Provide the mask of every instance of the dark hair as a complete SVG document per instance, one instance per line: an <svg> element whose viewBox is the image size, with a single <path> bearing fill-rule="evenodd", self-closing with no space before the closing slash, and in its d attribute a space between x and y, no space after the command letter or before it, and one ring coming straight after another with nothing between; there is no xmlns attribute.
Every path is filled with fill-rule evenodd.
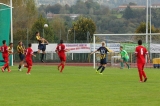
<svg viewBox="0 0 160 106"><path fill-rule="evenodd" d="M30 43L29 42L28 47L31 47L33 45Z"/></svg>
<svg viewBox="0 0 160 106"><path fill-rule="evenodd" d="M8 44L10 45L14 44L12 43Z"/></svg>
<svg viewBox="0 0 160 106"><path fill-rule="evenodd" d="M2 43L5 44L6 42L6 40L3 40Z"/></svg>
<svg viewBox="0 0 160 106"><path fill-rule="evenodd" d="M18 44L19 44L23 41L19 41Z"/></svg>
<svg viewBox="0 0 160 106"><path fill-rule="evenodd" d="M142 40L138 40L138 45L142 45Z"/></svg>
<svg viewBox="0 0 160 106"><path fill-rule="evenodd" d="M120 46L120 48L123 48L123 46Z"/></svg>
<svg viewBox="0 0 160 106"><path fill-rule="evenodd" d="M61 45L63 42L63 40L60 40Z"/></svg>
<svg viewBox="0 0 160 106"><path fill-rule="evenodd" d="M40 32L36 32L35 35L36 35Z"/></svg>

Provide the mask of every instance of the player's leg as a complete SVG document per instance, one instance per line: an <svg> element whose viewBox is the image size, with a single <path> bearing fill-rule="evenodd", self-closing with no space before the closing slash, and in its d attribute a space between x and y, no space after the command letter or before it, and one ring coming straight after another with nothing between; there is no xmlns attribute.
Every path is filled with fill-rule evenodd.
<svg viewBox="0 0 160 106"><path fill-rule="evenodd" d="M6 56L4 61L6 62L5 68L7 68L8 72L11 72L9 65L9 60L8 56Z"/></svg>
<svg viewBox="0 0 160 106"><path fill-rule="evenodd" d="M105 69L106 65L107 61L106 63L106 58L105 58L103 59L102 60L102 67L100 73L101 75Z"/></svg>
<svg viewBox="0 0 160 106"><path fill-rule="evenodd" d="M143 82L142 73L142 64L137 64L137 66L139 74L140 82Z"/></svg>
<svg viewBox="0 0 160 106"><path fill-rule="evenodd" d="M127 66L128 70L130 67L128 63L129 59L125 58L124 61Z"/></svg>
<svg viewBox="0 0 160 106"><path fill-rule="evenodd" d="M46 47L47 46L43 44L42 47L42 51L41 58L41 62L44 62L44 58Z"/></svg>
<svg viewBox="0 0 160 106"><path fill-rule="evenodd" d="M19 69L20 72L21 70L21 69L24 64L23 65L24 61L24 54L19 54L20 61L18 69Z"/></svg>
<svg viewBox="0 0 160 106"><path fill-rule="evenodd" d="M62 58L61 62L62 66L60 72L62 72L65 66L66 56L62 56Z"/></svg>
<svg viewBox="0 0 160 106"><path fill-rule="evenodd" d="M146 64L143 64L142 69L142 76L144 77L144 81L142 82L146 82L147 81L147 77L145 72L144 69L144 65Z"/></svg>
<svg viewBox="0 0 160 106"><path fill-rule="evenodd" d="M103 59L100 59L100 65L97 69L96 72L97 74L102 67L103 63Z"/></svg>
<svg viewBox="0 0 160 106"><path fill-rule="evenodd" d="M124 58L120 59L120 67L122 70L124 66L123 61L124 63Z"/></svg>
<svg viewBox="0 0 160 106"><path fill-rule="evenodd" d="M28 69L27 74L31 74L30 73L32 66L32 61L33 60L29 59L25 62L27 62Z"/></svg>

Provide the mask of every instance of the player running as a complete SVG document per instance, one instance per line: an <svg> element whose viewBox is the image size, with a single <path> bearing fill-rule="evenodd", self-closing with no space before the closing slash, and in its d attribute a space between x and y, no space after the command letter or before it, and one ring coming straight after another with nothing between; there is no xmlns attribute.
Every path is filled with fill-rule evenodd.
<svg viewBox="0 0 160 106"><path fill-rule="evenodd" d="M18 45L17 46L17 51L19 55L20 61L18 69L20 72L23 65L24 67L24 56L25 58L24 54L25 48L22 42L23 41L19 41Z"/></svg>
<svg viewBox="0 0 160 106"><path fill-rule="evenodd" d="M137 60L137 66L139 74L140 82L146 82L147 81L147 77L144 71L145 59L145 57L147 54L148 62L150 62L149 55L147 49L143 46L142 45L142 40L138 40L138 45L135 50L135 52ZM142 77L144 77L144 81L143 78Z"/></svg>
<svg viewBox="0 0 160 106"><path fill-rule="evenodd" d="M1 46L2 57L3 57L5 63L3 67L1 69L3 73L6 68L7 68L8 72L12 72L11 71L9 67L9 53L11 53L13 52L9 50L6 44L6 40L4 40L2 41L3 45L4 46Z"/></svg>
<svg viewBox="0 0 160 106"><path fill-rule="evenodd" d="M60 72L62 73L63 70L65 66L66 58L65 52L66 52L70 51L65 49L65 45L63 44L63 40L60 40L60 44L57 46L55 51L58 55L59 57L61 62L58 66L58 71L61 66Z"/></svg>
<svg viewBox="0 0 160 106"><path fill-rule="evenodd" d="M39 43L38 47L38 51L33 53L40 53L40 51L42 51L41 60L41 62L44 62L43 58L44 60L45 49L46 51L46 45L48 45L48 41L41 37L39 32L37 32L36 33L35 32L36 38Z"/></svg>
<svg viewBox="0 0 160 106"><path fill-rule="evenodd" d="M32 56L36 57L37 56L33 54L33 51L31 47L32 45L30 44L32 43L28 44L28 47L25 52L25 59L27 64L23 66L29 69L28 70L26 74L30 74L30 73L32 66Z"/></svg>
<svg viewBox="0 0 160 106"><path fill-rule="evenodd" d="M124 66L123 64L125 61L126 66L127 64L128 70L130 68L128 62L129 58L128 54L126 50L125 51L121 45L120 48L121 60L120 58L121 64L120 63L121 67L122 70Z"/></svg>
<svg viewBox="0 0 160 106"><path fill-rule="evenodd" d="M102 74L105 69L107 63L106 58L107 54L109 51L106 47L106 45L104 41L102 42L102 46L100 47L95 51L90 54L92 54L98 51L100 52L100 65L96 71L97 74L101 68L101 70L99 74Z"/></svg>

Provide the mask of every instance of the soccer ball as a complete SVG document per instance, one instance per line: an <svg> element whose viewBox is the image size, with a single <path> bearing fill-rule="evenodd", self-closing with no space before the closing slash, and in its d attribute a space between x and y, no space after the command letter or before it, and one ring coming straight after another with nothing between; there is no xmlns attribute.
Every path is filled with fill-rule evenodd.
<svg viewBox="0 0 160 106"><path fill-rule="evenodd" d="M44 27L48 27L48 24L44 24Z"/></svg>

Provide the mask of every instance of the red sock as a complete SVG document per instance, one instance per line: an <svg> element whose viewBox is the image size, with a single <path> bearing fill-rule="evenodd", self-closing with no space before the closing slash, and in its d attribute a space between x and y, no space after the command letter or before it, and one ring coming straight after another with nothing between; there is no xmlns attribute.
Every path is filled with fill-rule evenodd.
<svg viewBox="0 0 160 106"><path fill-rule="evenodd" d="M7 68L8 67L8 63L7 61L4 65L4 68Z"/></svg>
<svg viewBox="0 0 160 106"><path fill-rule="evenodd" d="M59 69L59 68L62 64L61 62L58 66L58 71Z"/></svg>
<svg viewBox="0 0 160 106"><path fill-rule="evenodd" d="M30 67L29 65L27 73L30 73L31 69L31 65Z"/></svg>
<svg viewBox="0 0 160 106"><path fill-rule="evenodd" d="M61 71L59 72L62 72L64 68L64 66L66 65L62 64Z"/></svg>
<svg viewBox="0 0 160 106"><path fill-rule="evenodd" d="M142 79L142 72L143 71L139 70L139 75L140 81L144 81Z"/></svg>
<svg viewBox="0 0 160 106"><path fill-rule="evenodd" d="M143 69L142 74L145 79L146 77L146 75Z"/></svg>

